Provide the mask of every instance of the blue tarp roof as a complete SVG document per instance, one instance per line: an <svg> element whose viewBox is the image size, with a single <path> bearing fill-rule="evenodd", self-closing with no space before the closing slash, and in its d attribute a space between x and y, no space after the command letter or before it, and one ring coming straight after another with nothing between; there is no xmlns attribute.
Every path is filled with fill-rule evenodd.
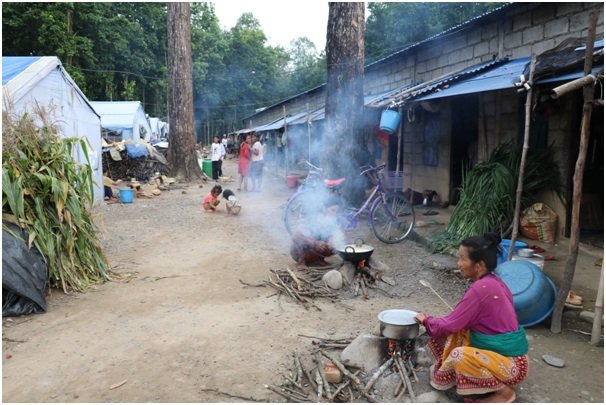
<svg viewBox="0 0 606 405"><path fill-rule="evenodd" d="M5 84L23 71L28 67L40 59L42 57L36 56L28 56L24 57L10 56L9 57L3 56L2 59L2 83L3 87Z"/></svg>
<svg viewBox="0 0 606 405"><path fill-rule="evenodd" d="M515 83L520 81L520 75L522 75L526 66L530 61L531 57L527 57L509 61L505 64L483 72L474 76L454 84L445 88L437 89L434 93L421 97L415 99L419 101L430 100L445 97L492 91L506 89L515 89ZM550 77L539 80L535 83L540 84L570 80L578 78L583 76L583 70L579 71ZM600 70L604 66L597 66L592 69L594 73Z"/></svg>

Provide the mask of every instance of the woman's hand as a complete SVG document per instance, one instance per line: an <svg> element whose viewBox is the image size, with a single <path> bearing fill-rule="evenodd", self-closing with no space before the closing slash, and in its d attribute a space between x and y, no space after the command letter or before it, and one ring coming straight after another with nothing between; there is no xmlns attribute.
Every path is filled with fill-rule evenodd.
<svg viewBox="0 0 606 405"><path fill-rule="evenodd" d="M420 324L423 324L424 320L428 317L426 315L420 312L415 316L415 320Z"/></svg>

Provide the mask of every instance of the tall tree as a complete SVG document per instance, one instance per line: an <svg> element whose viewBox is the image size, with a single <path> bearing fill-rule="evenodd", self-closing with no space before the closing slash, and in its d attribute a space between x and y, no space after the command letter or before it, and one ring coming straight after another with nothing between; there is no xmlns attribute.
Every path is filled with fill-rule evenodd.
<svg viewBox="0 0 606 405"><path fill-rule="evenodd" d="M175 177L188 181L202 177L195 149L195 141L193 107L192 57L191 50L191 16L189 3L175 3L169 2L168 7L167 27L168 31L169 89L169 122L171 133L171 137L168 155L168 159Z"/></svg>
<svg viewBox="0 0 606 405"><path fill-rule="evenodd" d="M321 162L326 174L331 177L346 177L353 180L358 178L358 171L360 164L365 164L363 156L361 121L363 114L364 33L365 24L364 17L364 2L330 2L329 9L326 50L327 67L326 102L326 129L323 139L325 147ZM355 201L359 199L356 182L346 182L345 194L351 200Z"/></svg>

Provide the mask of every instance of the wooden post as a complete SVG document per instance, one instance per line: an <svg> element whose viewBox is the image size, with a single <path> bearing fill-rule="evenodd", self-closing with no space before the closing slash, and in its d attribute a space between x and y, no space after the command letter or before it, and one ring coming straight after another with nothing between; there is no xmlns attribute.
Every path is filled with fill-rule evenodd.
<svg viewBox="0 0 606 405"><path fill-rule="evenodd" d="M311 164L311 131L309 119L309 103L306 103L306 107L307 125L308 145L308 159L307 159Z"/></svg>
<svg viewBox="0 0 606 405"><path fill-rule="evenodd" d="M532 55L528 82L530 87L527 93L526 103L525 128L524 132L523 149L520 164L518 181L516 193L516 200L514 212L512 235L511 236L511 242L508 253L508 262L512 259L515 243L518 234L521 203L525 166L528 148L530 132L530 125L532 113L533 95L533 78L535 69L536 59L535 55Z"/></svg>
<svg viewBox="0 0 606 405"><path fill-rule="evenodd" d="M590 344L595 345L599 344L602 327L602 320L604 300L603 290L604 276L604 264L602 263L600 278L597 295L594 314L593 324L591 337Z"/></svg>
<svg viewBox="0 0 606 405"><path fill-rule="evenodd" d="M286 138L287 140L286 145L283 145L284 149L285 165L285 176L286 178L289 174L289 163L288 154L289 150L288 145L288 133L286 123L286 117L285 106L283 106L283 115L285 124L284 129L284 133L286 134Z"/></svg>
<svg viewBox="0 0 606 405"><path fill-rule="evenodd" d="M563 278L557 296L555 305L552 316L551 329L553 333L561 333L561 320L565 302L568 294L572 285L577 260L580 231L580 208L585 162L587 152L591 117L593 108L594 90L594 85L590 83L583 88L583 95L584 99L580 141L578 157L576 163L573 181L573 191L571 221L571 231L569 243L569 255L566 262ZM589 75L592 69L594 45L596 36L596 26L598 15L596 9L590 13L588 34L586 48L584 71L584 75Z"/></svg>

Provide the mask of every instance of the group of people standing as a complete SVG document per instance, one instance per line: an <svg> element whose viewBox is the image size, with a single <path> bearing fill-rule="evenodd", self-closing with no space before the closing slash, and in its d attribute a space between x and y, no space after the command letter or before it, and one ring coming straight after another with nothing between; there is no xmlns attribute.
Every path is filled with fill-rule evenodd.
<svg viewBox="0 0 606 405"><path fill-rule="evenodd" d="M246 136L240 147L238 166L239 182L238 191L242 190L247 191L260 191L262 183L263 170L264 166L264 154L265 150L264 146L257 136L253 134L254 135L246 135Z"/></svg>

